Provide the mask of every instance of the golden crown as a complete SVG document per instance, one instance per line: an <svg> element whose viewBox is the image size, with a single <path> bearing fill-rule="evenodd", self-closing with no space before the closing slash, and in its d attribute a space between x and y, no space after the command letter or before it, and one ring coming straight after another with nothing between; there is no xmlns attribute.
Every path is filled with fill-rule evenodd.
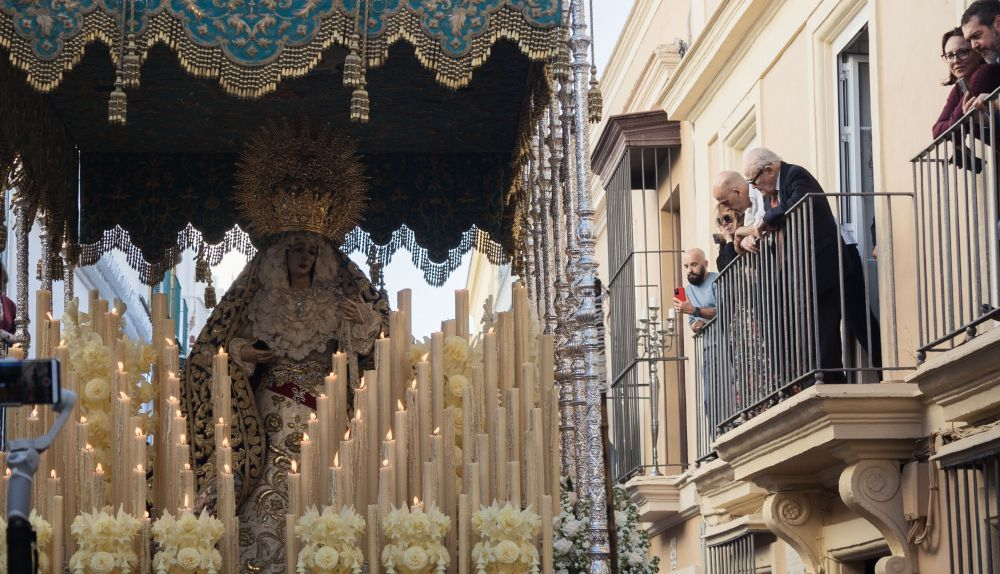
<svg viewBox="0 0 1000 574"><path fill-rule="evenodd" d="M287 121L268 123L246 143L237 166L236 183L233 198L238 213L248 226L247 232L253 239L263 239L283 232L298 231L313 232L338 242L360 222L367 202L367 181L363 165L357 153L357 145L351 139L326 127L315 127L304 121L294 128Z"/></svg>

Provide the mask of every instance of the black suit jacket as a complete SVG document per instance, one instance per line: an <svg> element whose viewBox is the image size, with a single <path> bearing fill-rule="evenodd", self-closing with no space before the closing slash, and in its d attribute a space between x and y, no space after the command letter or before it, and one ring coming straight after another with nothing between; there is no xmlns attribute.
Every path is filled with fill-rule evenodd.
<svg viewBox="0 0 1000 574"><path fill-rule="evenodd" d="M812 251L816 269L817 286L820 291L836 286L838 282L836 266L829 263L837 261L837 246L842 240L828 200L824 196L809 200L812 206L803 206L794 211L799 214L795 225L804 226L808 233L809 222L803 209L811 209L812 223ZM765 197L765 213L764 220L766 224L782 230L786 223L786 218L792 207L809 194L826 194L817 180L805 169L799 166L782 162L778 176L779 186L777 207L772 207L769 199ZM849 247L844 245L845 250Z"/></svg>

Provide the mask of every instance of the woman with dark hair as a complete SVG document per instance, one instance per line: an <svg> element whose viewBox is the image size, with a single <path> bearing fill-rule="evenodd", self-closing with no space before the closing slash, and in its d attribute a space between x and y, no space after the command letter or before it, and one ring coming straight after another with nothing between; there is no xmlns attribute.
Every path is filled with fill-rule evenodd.
<svg viewBox="0 0 1000 574"><path fill-rule="evenodd" d="M933 136L937 138L963 117L963 101L966 97L990 93L1000 86L1000 64L986 64L979 53L972 49L971 45L963 36L962 29L957 27L943 34L941 58L947 63L949 75L943 85L950 85L954 86L939 117L932 127Z"/></svg>

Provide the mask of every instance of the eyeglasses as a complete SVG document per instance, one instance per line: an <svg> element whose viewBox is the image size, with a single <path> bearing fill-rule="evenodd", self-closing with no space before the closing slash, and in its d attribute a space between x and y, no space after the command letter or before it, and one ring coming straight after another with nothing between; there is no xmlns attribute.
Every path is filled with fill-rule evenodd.
<svg viewBox="0 0 1000 574"><path fill-rule="evenodd" d="M753 178L745 179L748 184L756 187L758 178L761 176L768 166L764 166L757 171Z"/></svg>
<svg viewBox="0 0 1000 574"><path fill-rule="evenodd" d="M960 60L963 61L968 59L972 54L973 50L969 48L961 49L954 52L950 52L941 54L941 59L948 63L952 63Z"/></svg>
<svg viewBox="0 0 1000 574"><path fill-rule="evenodd" d="M716 218L716 222L718 225L729 224L734 223L734 218L732 214L727 214L719 218Z"/></svg>

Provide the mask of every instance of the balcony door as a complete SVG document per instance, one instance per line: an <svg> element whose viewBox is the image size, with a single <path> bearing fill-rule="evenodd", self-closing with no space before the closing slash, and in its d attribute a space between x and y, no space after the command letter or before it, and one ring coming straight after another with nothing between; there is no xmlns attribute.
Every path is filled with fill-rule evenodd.
<svg viewBox="0 0 1000 574"><path fill-rule="evenodd" d="M838 87L840 138L840 150L839 159L841 192L853 194L872 194L874 190L874 175L872 135L871 90L867 27L864 27L850 43L838 54ZM874 196L867 195L863 197L855 196L842 198L839 207L843 234L848 244L855 241L867 273L869 300L874 313L878 314L877 261L874 251L876 247L874 204Z"/></svg>

